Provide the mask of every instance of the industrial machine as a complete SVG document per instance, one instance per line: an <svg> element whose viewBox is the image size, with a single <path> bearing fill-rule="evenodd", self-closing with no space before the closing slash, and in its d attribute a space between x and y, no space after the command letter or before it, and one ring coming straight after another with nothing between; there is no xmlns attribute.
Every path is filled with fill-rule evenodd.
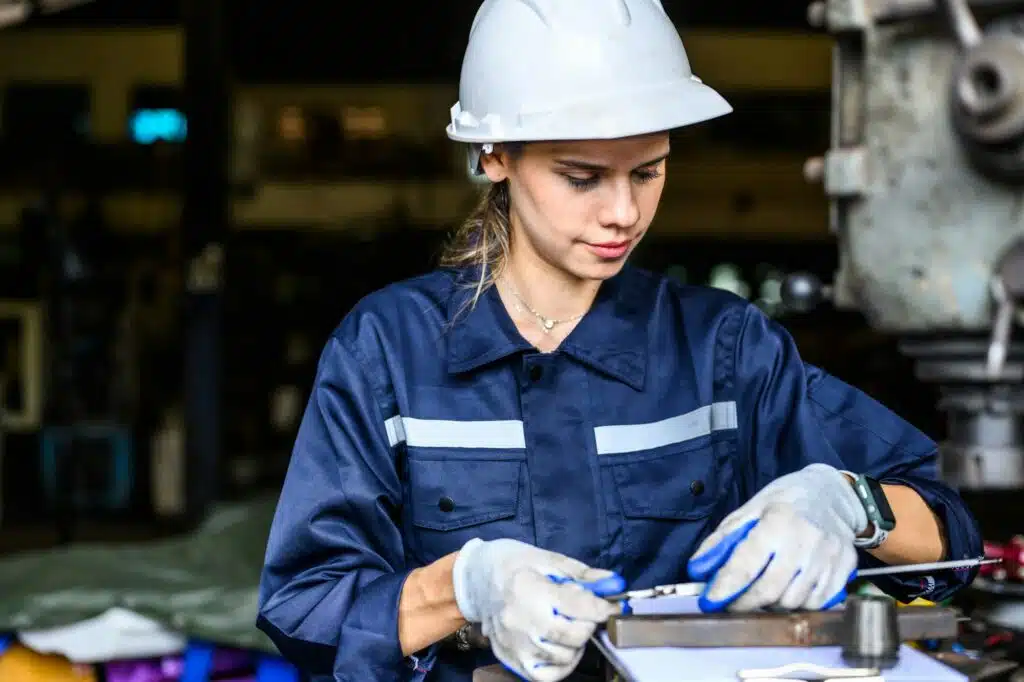
<svg viewBox="0 0 1024 682"><path fill-rule="evenodd" d="M1016 496L1024 486L1024 338L1017 329L1024 318L1024 2L1011 0L822 0L809 6L809 22L834 36L831 149L805 166L807 180L822 183L830 201L830 225L839 245L839 269L832 283L825 284L807 275L792 275L783 285L782 300L792 308L805 311L828 299L837 308L860 311L874 329L901 339L901 351L915 361L917 379L938 388L938 407L946 416L947 434L940 448L942 477L962 491L977 510L997 499L1017 510ZM999 566L985 567L975 585L974 629L1005 628L1004 636L1019 643L1024 627L1024 591L1021 587L1021 539L1008 537L1019 531L1020 517L996 502L994 515L979 514L983 532L1001 542L986 544L986 555L1003 559Z"/></svg>
<svg viewBox="0 0 1024 682"><path fill-rule="evenodd" d="M828 297L835 307L860 310L876 330L902 338L902 351L915 360L918 379L938 385L948 428L941 459L943 478L965 491L1020 490L1024 485L1024 341L1013 329L1024 317L1018 305L1024 302L1024 3L1005 0L824 0L810 5L810 22L835 36L831 148L823 157L809 160L805 169L808 180L822 182L831 202L830 222L840 247L840 266L834 282L828 285L796 275L785 283L784 299L803 310Z"/></svg>

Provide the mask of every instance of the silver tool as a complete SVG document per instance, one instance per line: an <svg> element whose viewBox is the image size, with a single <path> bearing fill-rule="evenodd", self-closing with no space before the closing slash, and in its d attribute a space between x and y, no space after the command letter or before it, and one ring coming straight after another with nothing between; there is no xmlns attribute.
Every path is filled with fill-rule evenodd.
<svg viewBox="0 0 1024 682"><path fill-rule="evenodd" d="M707 583L697 582L655 586L651 588L629 591L620 594L607 596L608 601L617 602L630 600L649 599L667 596L700 596Z"/></svg>
<svg viewBox="0 0 1024 682"><path fill-rule="evenodd" d="M1001 562L1001 559L976 558L971 559L892 566L859 570L856 575L858 579L886 575L906 573L927 573L933 571L966 568ZM699 582L691 582L656 586L651 588L629 591L614 595L607 596L606 599L613 602L658 598L666 596L698 596L703 593L707 583Z"/></svg>
<svg viewBox="0 0 1024 682"><path fill-rule="evenodd" d="M981 558L970 559L892 566L868 569L858 570L857 578L906 573L927 573L933 571L965 568L1000 563L1003 559L995 558Z"/></svg>

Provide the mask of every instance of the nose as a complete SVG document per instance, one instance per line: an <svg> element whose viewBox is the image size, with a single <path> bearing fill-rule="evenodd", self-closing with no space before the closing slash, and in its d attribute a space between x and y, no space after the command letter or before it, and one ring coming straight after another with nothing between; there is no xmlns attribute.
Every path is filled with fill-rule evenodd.
<svg viewBox="0 0 1024 682"><path fill-rule="evenodd" d="M640 219L640 210L634 194L635 188L633 183L627 178L610 183L607 196L599 217L599 221L603 227L622 229L632 228Z"/></svg>

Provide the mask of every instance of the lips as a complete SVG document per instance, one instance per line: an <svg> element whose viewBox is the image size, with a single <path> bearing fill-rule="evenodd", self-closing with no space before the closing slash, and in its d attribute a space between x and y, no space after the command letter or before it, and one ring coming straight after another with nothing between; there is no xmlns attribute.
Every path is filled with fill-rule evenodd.
<svg viewBox="0 0 1024 682"><path fill-rule="evenodd" d="M609 242L598 244L588 244L591 251L597 256L602 259L609 260L619 259L627 253L631 242L629 241L623 241L619 242Z"/></svg>

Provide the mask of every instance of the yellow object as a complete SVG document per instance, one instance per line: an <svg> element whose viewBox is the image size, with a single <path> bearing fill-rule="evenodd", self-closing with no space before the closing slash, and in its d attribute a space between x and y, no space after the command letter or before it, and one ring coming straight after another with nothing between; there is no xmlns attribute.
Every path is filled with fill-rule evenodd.
<svg viewBox="0 0 1024 682"><path fill-rule="evenodd" d="M909 603L905 604L897 602L899 606L937 606L934 602L919 598Z"/></svg>
<svg viewBox="0 0 1024 682"><path fill-rule="evenodd" d="M97 682L96 676L91 666L77 665L60 656L40 654L18 645L16 644L0 655L0 681L5 682Z"/></svg>

